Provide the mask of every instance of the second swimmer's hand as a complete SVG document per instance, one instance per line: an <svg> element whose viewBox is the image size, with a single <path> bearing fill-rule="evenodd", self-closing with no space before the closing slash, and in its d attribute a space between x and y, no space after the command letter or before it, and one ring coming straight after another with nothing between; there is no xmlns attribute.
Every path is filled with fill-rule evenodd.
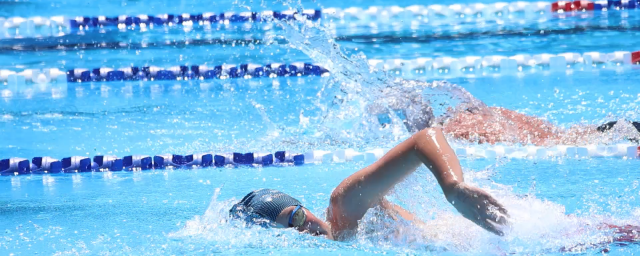
<svg viewBox="0 0 640 256"><path fill-rule="evenodd" d="M474 187L463 182L456 185L446 196L448 201L466 218L487 230L498 235L504 235L503 229L508 223L509 216L507 210L494 198L484 190Z"/></svg>

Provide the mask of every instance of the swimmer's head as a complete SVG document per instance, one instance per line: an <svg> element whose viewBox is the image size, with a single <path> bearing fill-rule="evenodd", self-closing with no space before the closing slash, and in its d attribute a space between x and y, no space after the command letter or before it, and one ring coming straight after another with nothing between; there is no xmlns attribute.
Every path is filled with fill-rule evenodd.
<svg viewBox="0 0 640 256"><path fill-rule="evenodd" d="M248 223L258 225L265 227L280 228L294 228L298 231L315 235L324 235L331 238L329 226L323 221L314 215L297 200L290 196L280 191L268 189L260 189L249 193L239 202L231 208L230 213L231 217L244 220Z"/></svg>

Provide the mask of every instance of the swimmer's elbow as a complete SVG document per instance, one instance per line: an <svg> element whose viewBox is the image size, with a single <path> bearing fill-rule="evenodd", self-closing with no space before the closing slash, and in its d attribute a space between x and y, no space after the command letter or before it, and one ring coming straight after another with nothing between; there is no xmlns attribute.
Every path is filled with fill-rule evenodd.
<svg viewBox="0 0 640 256"><path fill-rule="evenodd" d="M440 127L431 127L423 129L413 135L420 135L429 134L428 138L432 138L434 134L436 137L440 137L440 136L444 137L443 129Z"/></svg>
<svg viewBox="0 0 640 256"><path fill-rule="evenodd" d="M337 230L338 227L341 222L342 210L341 204L343 200L339 193L334 190L331 195L330 200L329 206L327 208L326 217L327 221L331 224L332 228L332 229Z"/></svg>
<svg viewBox="0 0 640 256"><path fill-rule="evenodd" d="M328 209L327 216L328 220L329 218L340 223L344 222L347 217L351 216L352 209L349 207L349 203L355 203L347 199L348 193L345 193L344 189L340 184L332 193L330 199L330 203Z"/></svg>
<svg viewBox="0 0 640 256"><path fill-rule="evenodd" d="M332 193L330 197L330 207L333 208L334 208L342 203L344 195L345 194L341 192L342 190L339 185Z"/></svg>
<svg viewBox="0 0 640 256"><path fill-rule="evenodd" d="M442 134L443 132L442 128L440 127L431 127L423 129L423 131L431 132L435 132L437 134Z"/></svg>

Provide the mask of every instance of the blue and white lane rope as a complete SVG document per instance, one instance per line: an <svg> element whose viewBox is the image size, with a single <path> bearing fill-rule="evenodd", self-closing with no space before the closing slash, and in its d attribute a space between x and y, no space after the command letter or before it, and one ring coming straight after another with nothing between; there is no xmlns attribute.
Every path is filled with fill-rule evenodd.
<svg viewBox="0 0 640 256"><path fill-rule="evenodd" d="M133 16L122 15L109 17L103 16L92 16L70 17L62 16L25 18L21 17L0 18L0 38L20 38L58 36L78 31L95 30L102 30L113 28L126 31L137 28L144 30L152 29L156 27L166 27L181 26L187 28L197 26L209 27L220 25L224 26L235 23L248 24L274 20L290 20L304 18L310 20L321 20L330 24L351 26L368 25L372 23L378 23L382 26L387 25L405 25L409 26L421 24L449 24L463 22L480 22L490 20L520 20L527 19L538 20L546 18L551 14L558 13L563 14L557 17L569 17L571 13L579 13L588 11L601 12L627 10L635 10L640 4L640 0L585 1L535 2L524 2L520 1L509 3L502 2L490 4L475 3L469 4L437 5L414 5L406 7L393 6L387 7L373 6L365 9L359 7L341 8L326 8L321 10L307 9L299 13L295 10L251 12L231 12L217 13L141 15Z"/></svg>
<svg viewBox="0 0 640 256"><path fill-rule="evenodd" d="M44 17L40 16L27 18L21 17L0 18L0 38L24 38L54 36L59 36L79 31L95 30L100 31L111 29L129 30L138 28L144 30L153 29L159 27L170 27L181 26L187 28L198 26L208 27L220 25L224 26L235 23L259 23L274 20L291 20L303 17L309 20L318 20L321 16L321 10L305 10L301 13L291 10L284 11L242 12L238 13L228 12L218 14L212 13L190 14L170 14L129 16L123 15L112 17L101 16L93 17L72 17L60 16Z"/></svg>
<svg viewBox="0 0 640 256"><path fill-rule="evenodd" d="M122 158L101 155L91 158L80 156L67 157L60 160L49 157L35 157L30 161L23 158L12 158L0 160L0 175L18 175L29 174L64 173L119 171L141 171L157 169L250 166L297 166L307 164L357 162L371 163L381 158L389 150L383 149L377 149L361 152L351 149L332 151L314 150L302 154L280 151L273 153L237 153L215 154L210 153L194 154L184 156L171 154L157 155L152 157L144 155L133 155ZM545 159L562 157L571 158L594 158L611 157L631 159L640 159L640 146L629 144L608 145L571 146L561 145L547 148L535 146L454 146L455 154L461 158L485 158L489 159L504 158Z"/></svg>
<svg viewBox="0 0 640 256"><path fill-rule="evenodd" d="M165 68L153 66L137 67L128 67L116 69L107 67L97 68L78 68L62 71L56 68L39 70L40 69L30 69L18 72L7 70L0 70L0 82L4 82L10 85L19 85L29 82L40 84L49 83L54 81L75 83L121 81L149 81L180 80L198 80L244 78L318 76L328 75L328 70L318 65L299 62L288 64L273 63L265 65L250 64L230 65L225 64L213 66L202 65L180 66Z"/></svg>
<svg viewBox="0 0 640 256"><path fill-rule="evenodd" d="M601 69L610 67L615 68L636 65L640 65L640 51L633 52L625 51L617 51L612 53L590 52L582 53L540 54L533 55L521 54L510 56L495 55L489 56L470 56L458 58L446 57L409 59L391 59L387 60L369 59L368 64L375 69L388 71L394 74L419 74L437 77L447 77L497 75L515 75L519 73L532 73L542 69L554 72L579 71L585 71L596 68Z"/></svg>
<svg viewBox="0 0 640 256"><path fill-rule="evenodd" d="M369 66L379 70L385 70L394 74L413 74L437 77L451 77L471 75L479 76L500 74L507 75L528 72L535 72L539 69L555 71L582 70L587 70L594 67L601 69L605 67L621 67L640 64L640 52L617 51L612 53L589 52L581 54L575 53L548 54L503 56L497 55L481 57L473 56L458 58L445 57L429 58L376 60L378 59L368 59ZM20 71L0 70L0 84L6 84L12 86L22 85L26 83L45 84L55 82L60 83L122 81L150 81L173 80L215 79L308 76L327 76L330 71L319 65L298 62L290 64L276 64L260 65L252 64L230 65L220 65L209 67L205 65L177 66L166 68L152 66L148 67L130 67L115 69L107 67L87 69L83 68L72 69L65 72L56 68L48 69L31 69Z"/></svg>
<svg viewBox="0 0 640 256"><path fill-rule="evenodd" d="M111 171L120 171L124 170L133 171L139 171L155 169L178 168L211 167L219 167L244 165L251 166L255 165L264 166L272 166L301 165L305 163L305 155L301 154L293 154L289 152L279 151L273 154L267 153L236 153L214 154L209 153L185 155L186 156L169 154L152 156L140 155L133 155L120 158L115 156L105 155L94 156L91 160L89 157L78 156L67 157L60 160L49 157L35 157L30 161L23 158L12 158L0 160L0 175L7 175L31 174L54 173L65 173Z"/></svg>

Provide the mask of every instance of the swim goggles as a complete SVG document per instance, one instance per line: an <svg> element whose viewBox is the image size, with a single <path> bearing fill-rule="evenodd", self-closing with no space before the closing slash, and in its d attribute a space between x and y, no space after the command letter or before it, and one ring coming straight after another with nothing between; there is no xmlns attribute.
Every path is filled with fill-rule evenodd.
<svg viewBox="0 0 640 256"><path fill-rule="evenodd" d="M288 226L298 228L302 226L306 220L306 214L304 210L301 210L302 206L298 205L291 213L289 217Z"/></svg>

